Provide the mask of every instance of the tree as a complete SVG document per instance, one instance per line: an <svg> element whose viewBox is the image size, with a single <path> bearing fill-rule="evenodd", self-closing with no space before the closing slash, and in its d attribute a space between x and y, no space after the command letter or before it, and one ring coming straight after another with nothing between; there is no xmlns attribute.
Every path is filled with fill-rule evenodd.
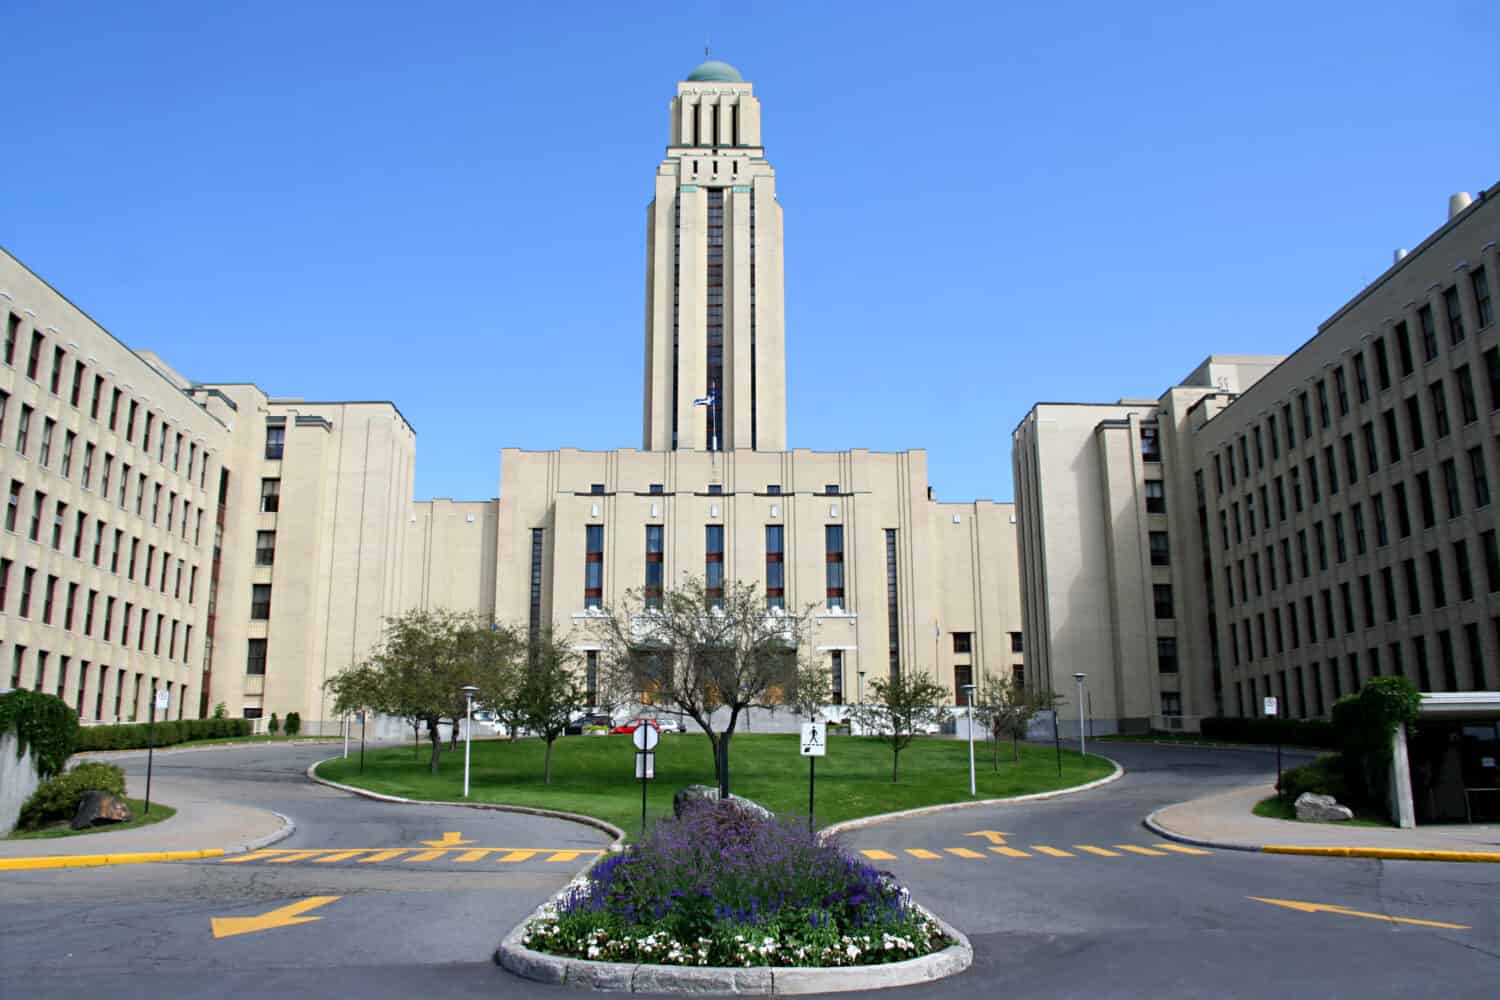
<svg viewBox="0 0 1500 1000"><path fill-rule="evenodd" d="M831 677L829 671L819 664L811 662L803 662L798 665L791 687L784 693L782 701L799 716L815 722L818 711L830 702L832 695Z"/></svg>
<svg viewBox="0 0 1500 1000"><path fill-rule="evenodd" d="M743 713L751 707L768 707L795 682L798 653L810 629L811 607L799 613L769 607L757 584L729 581L721 588L709 588L703 579L687 576L680 586L648 599L643 590L629 590L620 604L596 618L596 629L607 650L603 665L611 686L635 691L678 707L701 727L711 745L720 795L729 795L729 746ZM729 714L722 732L714 728L714 714L722 708Z"/></svg>
<svg viewBox="0 0 1500 1000"><path fill-rule="evenodd" d="M889 679L876 679L871 685L874 695L874 701L857 707L852 714L865 733L872 733L890 745L893 752L893 784L899 779L899 753L909 746L916 733L939 723L946 718L947 710L939 704L946 691L933 682L926 671L909 673L903 672Z"/></svg>
<svg viewBox="0 0 1500 1000"><path fill-rule="evenodd" d="M550 784L550 760L553 744L583 705L584 694L577 682L575 671L578 655L565 641L559 641L552 628L541 628L530 641L523 676L519 686L518 704L524 724L545 741L544 783Z"/></svg>
<svg viewBox="0 0 1500 1000"><path fill-rule="evenodd" d="M1013 741L1013 758L1019 761L1019 740L1025 736L1033 718L1042 711L1054 709L1061 699L1049 690L1027 691L1023 684L1005 680L997 676L987 676L974 695L974 711L976 719L986 726L992 737L993 767L998 770L998 747L1001 739L1007 737Z"/></svg>
<svg viewBox="0 0 1500 1000"><path fill-rule="evenodd" d="M507 724L513 740L522 713L518 704L518 692L525 639L516 629L498 622L488 615L469 613L454 618L454 667L459 681L454 693L456 718L465 718L467 707L462 689L466 684L476 687L473 704L494 710L498 719ZM458 730L456 721L452 731L455 747Z"/></svg>

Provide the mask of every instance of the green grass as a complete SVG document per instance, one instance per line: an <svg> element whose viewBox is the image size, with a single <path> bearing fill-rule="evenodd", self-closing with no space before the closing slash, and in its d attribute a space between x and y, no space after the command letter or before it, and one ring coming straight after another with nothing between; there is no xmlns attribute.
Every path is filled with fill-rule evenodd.
<svg viewBox="0 0 1500 1000"><path fill-rule="evenodd" d="M539 740L474 742L470 800L556 809L602 818L634 834L641 826L641 787L634 775L634 749L627 737L563 737L553 746L552 785L542 784L543 743ZM876 738L831 735L827 755L816 762L816 818L820 826L877 813L968 800L968 747L964 741L919 739L900 755L900 781L891 782L892 751ZM807 815L809 759L800 757L796 734L741 734L732 738L730 763L732 790L781 814ZM423 744L419 755L409 746L367 752L364 774L359 774L358 753L322 764L317 771L321 777L384 793L425 800L460 801L464 753L443 751L440 775L428 773L429 745ZM979 798L1000 798L1069 787L1107 776L1114 769L1104 759L1063 751L1063 774L1059 778L1054 748L1022 745L1020 762L1010 761L1011 747L1003 746L998 770L992 767L988 746L976 745L977 785ZM664 735L656 753L655 776L646 790L648 819L670 813L673 794L690 783L714 784L710 744L703 734Z"/></svg>
<svg viewBox="0 0 1500 1000"><path fill-rule="evenodd" d="M175 815L176 810L159 802L152 802L149 815L144 813L145 804L143 800L126 797L126 801L133 815L131 820L123 823L73 830L67 820L34 830L14 832L4 839L12 840L49 839L97 834L147 826L158 823Z"/></svg>
<svg viewBox="0 0 1500 1000"><path fill-rule="evenodd" d="M1254 815L1266 818L1312 823L1317 821L1297 821L1295 806L1293 802L1272 796L1258 802L1253 808ZM1389 828L1395 826L1381 815L1361 810L1356 810L1354 819L1336 824L1322 823L1318 825L1332 825Z"/></svg>

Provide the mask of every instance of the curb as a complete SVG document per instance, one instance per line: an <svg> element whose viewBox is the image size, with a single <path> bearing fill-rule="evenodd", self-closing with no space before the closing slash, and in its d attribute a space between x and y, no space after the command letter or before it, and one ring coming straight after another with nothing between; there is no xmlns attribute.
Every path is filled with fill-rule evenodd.
<svg viewBox="0 0 1500 1000"><path fill-rule="evenodd" d="M1126 746L1134 745L1179 747L1193 749L1203 749L1275 753L1276 744L1262 744L1195 742L1172 740L1155 740L1115 739L1100 737L1095 739L1098 743ZM1338 752L1330 749L1283 744L1282 751L1299 754L1322 755Z"/></svg>
<svg viewBox="0 0 1500 1000"><path fill-rule="evenodd" d="M880 823L962 809L990 806L1002 806L1027 803L1062 797L1098 788L1113 783L1125 775L1125 769L1117 761L1099 754L1094 754L1102 759L1108 761L1115 769L1113 773L1103 778L1077 786L1046 792L1011 797L942 804L864 817L845 821L823 828L819 832L823 835L834 835Z"/></svg>
<svg viewBox="0 0 1500 1000"><path fill-rule="evenodd" d="M294 746L301 747L336 742L336 738L310 738L299 740L219 743L209 744L171 744L154 748L154 754L167 754L274 746ZM148 747L110 750L87 750L77 751L69 757L69 762L88 760L108 760L121 757L148 753Z"/></svg>
<svg viewBox="0 0 1500 1000"><path fill-rule="evenodd" d="M1156 817L1161 810L1156 810L1144 818L1143 825L1149 830L1165 839L1196 846L1256 853L1329 857L1438 862L1500 863L1500 852L1484 852L1362 847L1275 845L1253 845L1191 837L1172 830L1160 824Z"/></svg>
<svg viewBox="0 0 1500 1000"><path fill-rule="evenodd" d="M605 821L592 817L558 810L492 803L417 800L375 792L322 778L315 773L320 765L329 761L343 758L333 757L315 762L307 768L306 775L312 782L362 797L395 804L441 806L518 813L564 820L595 828L609 835L612 839L609 848L616 851L628 836L623 830Z"/></svg>
<svg viewBox="0 0 1500 1000"><path fill-rule="evenodd" d="M287 838L297 830L293 820L281 813L268 810L283 823L279 830L245 843L222 848L192 850L58 855L0 858L0 871L76 868L205 859L245 853L263 848Z"/></svg>
<svg viewBox="0 0 1500 1000"><path fill-rule="evenodd" d="M924 907L918 907L956 942L941 951L905 961L880 965L823 968L803 967L706 967L600 962L546 954L529 949L521 943L526 927L552 903L550 899L512 929L494 950L495 963L520 978L555 985L566 985L596 990L637 993L758 995L832 993L915 985L956 975L968 969L973 961L973 947L966 936Z"/></svg>

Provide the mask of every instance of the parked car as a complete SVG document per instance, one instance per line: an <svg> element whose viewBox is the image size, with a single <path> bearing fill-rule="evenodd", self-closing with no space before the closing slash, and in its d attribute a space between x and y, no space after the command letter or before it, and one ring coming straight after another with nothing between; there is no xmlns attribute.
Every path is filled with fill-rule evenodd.
<svg viewBox="0 0 1500 1000"><path fill-rule="evenodd" d="M610 731L611 735L630 735L643 724L648 724L656 728L659 733L685 733L685 727L678 720L671 718L638 718L614 727Z"/></svg>
<svg viewBox="0 0 1500 1000"><path fill-rule="evenodd" d="M500 734L504 728L500 723L492 710L474 710L472 718L474 735L479 736Z"/></svg>
<svg viewBox="0 0 1500 1000"><path fill-rule="evenodd" d="M564 731L566 735L579 735L587 730L602 727L605 731L613 727L613 720L609 715L601 713L584 713L576 718L567 725Z"/></svg>

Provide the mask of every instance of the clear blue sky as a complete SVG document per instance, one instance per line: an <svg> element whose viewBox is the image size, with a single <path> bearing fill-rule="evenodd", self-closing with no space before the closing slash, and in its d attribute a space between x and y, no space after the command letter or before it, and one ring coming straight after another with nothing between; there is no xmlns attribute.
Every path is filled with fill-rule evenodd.
<svg viewBox="0 0 1500 1000"><path fill-rule="evenodd" d="M1211 352L1282 353L1445 219L1447 195L1500 182L1500 28L1490 3L1219 3L1167 14L1145 4L1051 2L1026 12L1000 4L703 4L696 9L615 3L65 4L7 2L0 60L0 242L132 347L156 350L192 379L254 381L276 396L394 400L418 431L417 496L494 497L500 447L639 447L645 214L676 82L700 60L705 37L755 85L786 218L789 439L798 448L928 449L931 480L942 500L1012 497L1008 434L1034 401L1154 396Z"/></svg>

